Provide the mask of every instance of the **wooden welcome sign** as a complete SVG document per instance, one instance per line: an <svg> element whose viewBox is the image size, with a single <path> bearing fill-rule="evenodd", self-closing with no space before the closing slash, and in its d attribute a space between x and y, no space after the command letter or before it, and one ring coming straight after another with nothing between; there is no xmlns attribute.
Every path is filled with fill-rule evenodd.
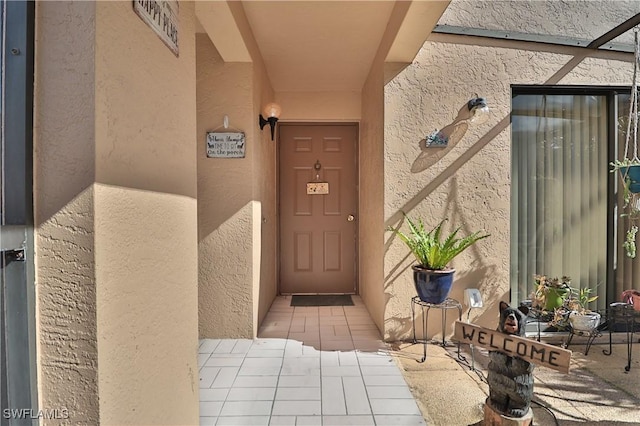
<svg viewBox="0 0 640 426"><path fill-rule="evenodd" d="M479 346L491 351L497 351L510 356L518 357L529 362L556 370L563 373L568 373L570 364L571 351L551 345L513 335L502 333L496 330L492 330L477 326L472 324L456 321L454 339L460 343L471 344L475 346Z"/></svg>

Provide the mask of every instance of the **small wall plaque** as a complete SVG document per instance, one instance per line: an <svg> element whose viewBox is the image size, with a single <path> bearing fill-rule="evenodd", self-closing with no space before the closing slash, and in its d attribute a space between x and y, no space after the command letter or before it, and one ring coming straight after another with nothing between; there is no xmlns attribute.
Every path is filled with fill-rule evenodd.
<svg viewBox="0 0 640 426"><path fill-rule="evenodd" d="M245 134L243 133L226 132L222 133L216 132L208 132L206 140L207 157L212 158L245 158Z"/></svg>
<svg viewBox="0 0 640 426"><path fill-rule="evenodd" d="M312 183L307 183L307 195L316 195L329 194L329 183L327 182L310 182Z"/></svg>

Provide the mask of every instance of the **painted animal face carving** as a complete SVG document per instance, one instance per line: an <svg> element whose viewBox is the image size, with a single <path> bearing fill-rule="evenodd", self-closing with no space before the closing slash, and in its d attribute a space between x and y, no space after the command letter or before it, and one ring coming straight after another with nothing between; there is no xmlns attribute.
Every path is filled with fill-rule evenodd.
<svg viewBox="0 0 640 426"><path fill-rule="evenodd" d="M525 331L525 326L526 315L528 312L528 308L522 306L517 309L510 307L506 302L500 302L499 308L500 312L500 318L498 330L504 333L523 336Z"/></svg>

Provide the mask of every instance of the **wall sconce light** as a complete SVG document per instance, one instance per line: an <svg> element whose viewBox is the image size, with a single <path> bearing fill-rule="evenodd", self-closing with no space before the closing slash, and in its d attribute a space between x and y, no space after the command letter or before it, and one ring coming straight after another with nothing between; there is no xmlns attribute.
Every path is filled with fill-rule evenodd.
<svg viewBox="0 0 640 426"><path fill-rule="evenodd" d="M454 145L462 139L468 129L469 125L476 125L484 123L489 119L490 111L486 99L476 96L471 99L459 109L457 117L451 123L440 130L436 130L425 137L425 147L442 148L447 147L450 143Z"/></svg>
<svg viewBox="0 0 640 426"><path fill-rule="evenodd" d="M469 122L472 124L483 124L488 120L490 111L487 102L485 98L475 97L469 100L467 105L470 115Z"/></svg>
<svg viewBox="0 0 640 426"><path fill-rule="evenodd" d="M259 124L261 131L267 123L270 125L271 133L271 140L274 141L274 134L277 121L281 112L281 108L277 103L271 102L264 107L263 112L266 117L266 120L262 114L259 115Z"/></svg>

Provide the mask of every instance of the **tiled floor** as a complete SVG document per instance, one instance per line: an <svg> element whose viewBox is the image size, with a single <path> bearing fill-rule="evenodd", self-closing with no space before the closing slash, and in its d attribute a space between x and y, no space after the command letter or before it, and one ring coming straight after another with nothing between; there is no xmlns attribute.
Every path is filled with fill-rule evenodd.
<svg viewBox="0 0 640 426"><path fill-rule="evenodd" d="M395 362L387 352L378 332L360 298L353 296L355 306L335 307L290 307L290 297L278 297L264 321L258 339L201 340L198 361L200 369L200 425L425 425L424 420Z"/></svg>

